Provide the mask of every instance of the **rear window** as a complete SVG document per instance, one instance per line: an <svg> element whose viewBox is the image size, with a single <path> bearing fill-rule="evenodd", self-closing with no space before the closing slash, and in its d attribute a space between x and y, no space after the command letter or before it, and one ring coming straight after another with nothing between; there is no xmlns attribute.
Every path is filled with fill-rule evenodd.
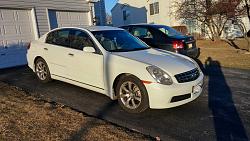
<svg viewBox="0 0 250 141"><path fill-rule="evenodd" d="M69 35L70 31L69 29L64 29L62 30L57 30L50 33L48 35L46 39L46 43L65 47L70 47Z"/></svg>
<svg viewBox="0 0 250 141"><path fill-rule="evenodd" d="M179 32L173 28L165 26L160 26L156 28L168 36L176 36L181 35L183 34Z"/></svg>

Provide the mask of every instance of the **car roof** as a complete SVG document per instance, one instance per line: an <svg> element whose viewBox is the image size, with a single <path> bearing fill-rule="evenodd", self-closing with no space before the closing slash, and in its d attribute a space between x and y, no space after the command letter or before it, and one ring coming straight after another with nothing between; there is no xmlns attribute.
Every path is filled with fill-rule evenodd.
<svg viewBox="0 0 250 141"><path fill-rule="evenodd" d="M112 30L125 30L120 28L108 26L89 26L84 28L90 31L99 31Z"/></svg>
<svg viewBox="0 0 250 141"><path fill-rule="evenodd" d="M125 30L120 28L108 26L80 26L78 27L63 27L54 29L54 30L67 29L69 28L74 29L84 29L88 30L92 32L93 31L100 31L115 30Z"/></svg>

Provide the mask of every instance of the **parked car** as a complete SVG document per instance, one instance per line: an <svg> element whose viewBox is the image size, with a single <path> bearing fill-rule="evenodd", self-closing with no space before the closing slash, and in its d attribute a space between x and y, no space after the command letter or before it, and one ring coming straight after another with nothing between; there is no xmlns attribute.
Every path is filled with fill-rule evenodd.
<svg viewBox="0 0 250 141"><path fill-rule="evenodd" d="M173 28L163 25L149 24L135 24L126 26L119 27L125 29L131 33L133 35L139 38L150 46L154 48L157 48L182 54L190 57L195 59L199 57L200 53L200 51L198 47L197 49L196 42L196 41L193 36L187 36L177 31Z"/></svg>
<svg viewBox="0 0 250 141"><path fill-rule="evenodd" d="M38 40L31 42L27 55L28 65L36 74L39 80L45 83L54 79L66 82L107 95L113 100L118 100L122 108L131 113L139 113L149 108L156 109L168 108L182 105L194 100L201 94L204 76L197 63L190 58L163 50L152 49L143 42L133 36L123 29L111 27L89 27L85 28L59 28L51 31L43 36Z"/></svg>

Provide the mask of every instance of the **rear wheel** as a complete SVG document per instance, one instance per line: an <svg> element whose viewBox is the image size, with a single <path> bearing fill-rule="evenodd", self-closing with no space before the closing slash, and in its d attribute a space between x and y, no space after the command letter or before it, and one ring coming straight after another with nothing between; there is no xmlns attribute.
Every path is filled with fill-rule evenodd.
<svg viewBox="0 0 250 141"><path fill-rule="evenodd" d="M144 85L137 77L131 75L126 77L119 81L116 89L116 93L118 97L118 101L121 107L125 110L130 113L140 113L148 109L149 105L148 98L148 94Z"/></svg>
<svg viewBox="0 0 250 141"><path fill-rule="evenodd" d="M39 57L36 61L35 66L35 72L38 78L41 82L46 83L52 80L51 77L49 69L47 64L44 59L40 58Z"/></svg>

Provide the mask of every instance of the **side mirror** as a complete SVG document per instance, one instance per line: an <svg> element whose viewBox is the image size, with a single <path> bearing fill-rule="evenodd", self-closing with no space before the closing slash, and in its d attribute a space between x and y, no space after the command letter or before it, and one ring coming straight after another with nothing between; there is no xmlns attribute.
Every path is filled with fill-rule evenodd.
<svg viewBox="0 0 250 141"><path fill-rule="evenodd" d="M95 53L96 52L94 48L95 47L84 47L83 50L84 52L89 53Z"/></svg>

